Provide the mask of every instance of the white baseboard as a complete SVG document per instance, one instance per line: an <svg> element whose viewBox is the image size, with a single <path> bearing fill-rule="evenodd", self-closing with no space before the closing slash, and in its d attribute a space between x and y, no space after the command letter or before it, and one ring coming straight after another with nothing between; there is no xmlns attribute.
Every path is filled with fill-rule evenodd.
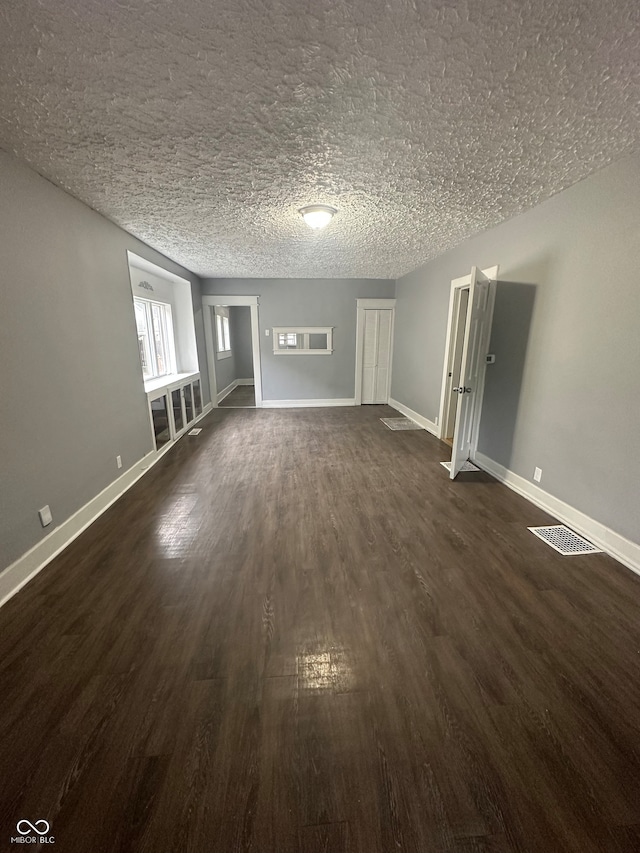
<svg viewBox="0 0 640 853"><path fill-rule="evenodd" d="M636 573L640 574L640 545L629 540L568 504L550 494L481 453L476 453L472 460L481 468L511 489L532 502L587 538L604 551Z"/></svg>
<svg viewBox="0 0 640 853"><path fill-rule="evenodd" d="M439 430L437 425L433 422L404 405L389 397L388 405L407 417L437 437L439 437Z"/></svg>
<svg viewBox="0 0 640 853"><path fill-rule="evenodd" d="M227 387L221 391L217 393L216 402L218 404L228 396L237 386L237 380L233 380Z"/></svg>
<svg viewBox="0 0 640 853"><path fill-rule="evenodd" d="M115 502L174 446L176 442L171 442L158 451L151 451L72 515L51 531L48 535L0 573L0 607L4 604L44 568ZM212 404L205 404L202 414L189 424L188 430L212 410Z"/></svg>
<svg viewBox="0 0 640 853"><path fill-rule="evenodd" d="M153 451L140 460L62 523L56 527L43 539L2 572L0 576L0 607L60 553L139 479L164 454Z"/></svg>
<svg viewBox="0 0 640 853"><path fill-rule="evenodd" d="M217 394L217 405L221 402L234 390L239 386L254 386L254 379L238 379L234 380L224 389Z"/></svg>
<svg viewBox="0 0 640 853"><path fill-rule="evenodd" d="M329 399L313 399L291 400L263 400L262 405L263 408L292 408L315 407L332 407L355 406L355 398L331 398Z"/></svg>

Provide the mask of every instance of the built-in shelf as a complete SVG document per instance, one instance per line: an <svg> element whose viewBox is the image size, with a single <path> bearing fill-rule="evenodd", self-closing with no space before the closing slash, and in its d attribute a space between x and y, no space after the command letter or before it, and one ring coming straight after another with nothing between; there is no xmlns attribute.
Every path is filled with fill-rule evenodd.
<svg viewBox="0 0 640 853"><path fill-rule="evenodd" d="M200 374L196 372L189 373L169 375L148 381L145 385L149 407L150 421L156 449L159 450L164 446L173 442L182 435L203 412Z"/></svg>

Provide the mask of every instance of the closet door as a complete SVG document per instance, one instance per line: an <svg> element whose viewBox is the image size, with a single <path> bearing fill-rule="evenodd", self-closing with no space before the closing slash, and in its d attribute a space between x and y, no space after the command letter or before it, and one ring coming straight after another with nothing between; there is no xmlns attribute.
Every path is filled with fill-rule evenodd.
<svg viewBox="0 0 640 853"><path fill-rule="evenodd" d="M364 327L363 362L362 393L362 403L376 403L375 399L377 372L378 323L378 310L367 310L363 313L365 318Z"/></svg>
<svg viewBox="0 0 640 853"><path fill-rule="evenodd" d="M374 404L387 403L389 391L392 323L392 310L384 309L367 309L364 313L363 372L362 381L362 404Z"/></svg>
<svg viewBox="0 0 640 853"><path fill-rule="evenodd" d="M376 372L375 403L387 403L389 395L390 365L391 349L392 314L391 310L378 310L378 325L377 368Z"/></svg>

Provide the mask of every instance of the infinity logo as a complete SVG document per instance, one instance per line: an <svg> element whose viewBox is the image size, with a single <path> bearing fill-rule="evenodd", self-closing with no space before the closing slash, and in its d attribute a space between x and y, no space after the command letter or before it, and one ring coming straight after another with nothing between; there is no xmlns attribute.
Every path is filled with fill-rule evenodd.
<svg viewBox="0 0 640 853"><path fill-rule="evenodd" d="M45 835L49 832L50 826L46 820L42 820L36 821L35 825L28 820L22 819L17 823L16 828L21 835L26 835L30 832L35 832L40 835ZM42 825L45 829L39 829Z"/></svg>

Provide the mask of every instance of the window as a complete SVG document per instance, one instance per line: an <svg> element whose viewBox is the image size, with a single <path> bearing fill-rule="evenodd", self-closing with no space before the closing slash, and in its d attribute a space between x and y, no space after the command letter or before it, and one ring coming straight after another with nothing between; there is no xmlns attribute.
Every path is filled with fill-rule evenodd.
<svg viewBox="0 0 640 853"><path fill-rule="evenodd" d="M299 335L294 332L280 332L278 335L278 349L292 349L301 348L304 341L304 335Z"/></svg>
<svg viewBox="0 0 640 853"><path fill-rule="evenodd" d="M229 321L229 312L228 308L220 307L215 307L216 323L217 353L218 359L227 358L232 355L231 348Z"/></svg>
<svg viewBox="0 0 640 853"><path fill-rule="evenodd" d="M273 348L274 354L319 355L329 354L333 353L332 340L333 327L277 327L272 329L273 337Z"/></svg>
<svg viewBox="0 0 640 853"><path fill-rule="evenodd" d="M176 372L176 363L171 306L169 304L134 298L134 307L140 355L144 378L149 379L162 376Z"/></svg>

